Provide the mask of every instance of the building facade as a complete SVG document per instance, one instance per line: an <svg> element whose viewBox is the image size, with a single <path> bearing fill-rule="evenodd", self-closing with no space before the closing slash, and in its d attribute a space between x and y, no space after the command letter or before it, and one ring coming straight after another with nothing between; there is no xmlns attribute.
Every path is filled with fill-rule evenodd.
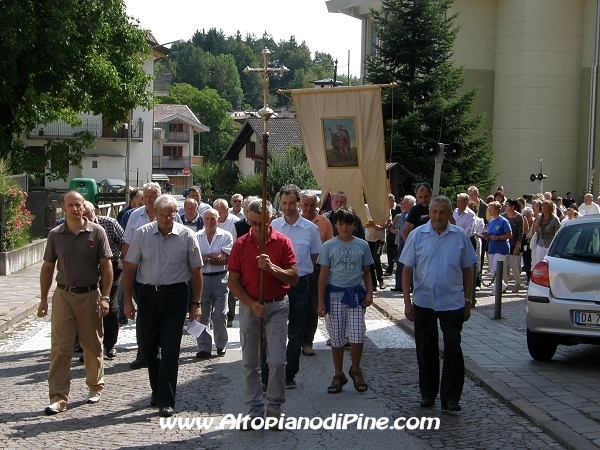
<svg viewBox="0 0 600 450"><path fill-rule="evenodd" d="M498 184L506 188L507 195L512 197L540 190L540 183L528 180L531 174L540 172L540 160L543 160L543 171L548 177L543 186L545 191L555 189L563 196L569 190L577 199L582 189L587 188L593 179L593 192L598 195L598 174L593 177L595 167L600 167L600 155L598 135L599 122L596 102L598 54L600 35L600 0L455 0L450 13L459 13L456 23L460 28L455 44L454 53L456 64L464 67L465 89L475 86L481 87L474 113L486 113L485 127L493 126L494 173L499 173ZM326 2L329 11L350 15L362 21L362 60L376 51L377 36L370 18L370 8L380 9L381 1L331 0ZM364 65L360 73L364 77Z"/></svg>

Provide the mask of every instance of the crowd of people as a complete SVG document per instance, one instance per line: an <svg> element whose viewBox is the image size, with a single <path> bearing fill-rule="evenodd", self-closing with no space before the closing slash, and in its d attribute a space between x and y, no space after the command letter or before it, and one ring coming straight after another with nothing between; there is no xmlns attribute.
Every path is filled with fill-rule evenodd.
<svg viewBox="0 0 600 450"><path fill-rule="evenodd" d="M114 358L119 324L135 318L138 352L130 369L148 368L151 404L164 418L174 415L181 333L186 319L199 322L204 329L197 338L199 360L212 357L213 342L217 357L224 357L238 302L242 353L244 401L249 419L281 416L286 389L296 389L296 377L301 369L301 355L314 356L313 344L320 316L324 318L331 348L334 374L326 392L337 395L349 381L344 372L344 350L348 347L351 361L348 374L356 391L363 394L369 387L360 364L365 336L365 309L372 304L375 291L387 288L383 277L395 275L395 286L390 290L403 294L406 318L414 322L422 408L432 407L439 392L442 409L459 412L465 368L459 339L463 324L470 316L472 283L481 288L485 255L496 282L506 291L508 275L496 272L497 261L504 261L514 280L513 292L520 291L522 271L528 282L533 266L543 258L552 239L563 222L600 211L591 194L584 191L579 206L568 192L565 198L556 197L555 191L506 200L502 186L484 201L475 185L457 196L455 209L447 197L434 197L428 183L416 185L415 195L405 195L399 202L389 193L390 220L380 224L369 222L364 225L341 190L331 195L332 212L318 211L318 195L289 184L279 191L282 212L277 216L269 203L257 197L231 196L231 205L223 198L204 204L200 187L190 187L182 207L156 183L151 182L132 192L130 204L115 219L95 215L94 206L73 190L63 197L64 222L50 232L41 275L41 299L37 315L48 315L48 296L54 270L58 266L51 321L52 341L47 414L56 414L68 408L70 359L74 348L80 346L89 390L88 403L99 403L104 384L103 357ZM437 320L443 333L444 355L440 388ZM386 271L380 259L385 248L387 255ZM476 263L478 268L474 279L470 268Z"/></svg>

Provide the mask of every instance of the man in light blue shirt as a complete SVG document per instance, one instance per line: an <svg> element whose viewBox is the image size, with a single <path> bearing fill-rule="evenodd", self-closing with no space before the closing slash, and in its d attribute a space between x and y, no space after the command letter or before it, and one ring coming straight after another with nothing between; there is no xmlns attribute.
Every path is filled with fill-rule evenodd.
<svg viewBox="0 0 600 450"><path fill-rule="evenodd" d="M272 228L290 238L296 257L299 279L299 283L288 290L289 306L288 341L286 352L286 389L292 389L296 387L295 377L299 370L299 363L303 341L305 324L309 306L309 275L313 273L317 258L321 250L322 244L318 226L300 215L299 210L301 191L296 185L289 184L282 187L280 191L280 200L283 216L272 221Z"/></svg>
<svg viewBox="0 0 600 450"><path fill-rule="evenodd" d="M419 383L422 399L419 406L426 408L432 407L439 391L443 410L461 411L459 403L464 383L464 362L460 341L463 322L469 319L471 301L468 297L472 284L471 264L476 263L476 256L472 246L464 230L448 222L452 212L452 205L449 199L439 196L431 202L429 210L430 221L412 232L405 244L400 260L404 265L402 279L406 318L415 323L415 339L419 369ZM442 329L444 345L443 367L440 387L439 379L438 318ZM414 285L412 303L410 291L411 279Z"/></svg>

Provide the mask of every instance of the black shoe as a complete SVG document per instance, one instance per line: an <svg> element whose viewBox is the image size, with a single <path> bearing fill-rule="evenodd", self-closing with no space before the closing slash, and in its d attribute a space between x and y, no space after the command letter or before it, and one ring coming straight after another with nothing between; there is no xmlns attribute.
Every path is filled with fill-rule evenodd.
<svg viewBox="0 0 600 450"><path fill-rule="evenodd" d="M431 399L424 398L420 401L420 405L418 405L422 408L429 408L433 406L435 401Z"/></svg>
<svg viewBox="0 0 600 450"><path fill-rule="evenodd" d="M84 357L83 353L82 353L79 358L79 362L84 363Z"/></svg>
<svg viewBox="0 0 600 450"><path fill-rule="evenodd" d="M124 319L119 319L118 322L120 325L127 325L128 323L128 319L126 318L122 318Z"/></svg>
<svg viewBox="0 0 600 450"><path fill-rule="evenodd" d="M227 328L229 328L233 327L233 320L228 320L227 323Z"/></svg>
<svg viewBox="0 0 600 450"><path fill-rule="evenodd" d="M157 398L156 394L152 393L150 399L150 406L152 407L156 407L157 405Z"/></svg>
<svg viewBox="0 0 600 450"><path fill-rule="evenodd" d="M207 358L211 356L211 353L203 351L201 351L196 353L196 358L202 359Z"/></svg>
<svg viewBox="0 0 600 450"><path fill-rule="evenodd" d="M217 349L217 356L222 357L224 357L226 354L226 349Z"/></svg>
<svg viewBox="0 0 600 450"><path fill-rule="evenodd" d="M112 348L106 352L106 357L110 359L115 358L117 356L117 352L115 348Z"/></svg>
<svg viewBox="0 0 600 450"><path fill-rule="evenodd" d="M292 376L286 378L285 387L287 389L295 389L296 387L296 385L295 378Z"/></svg>
<svg viewBox="0 0 600 450"><path fill-rule="evenodd" d="M174 415L174 410L172 407L168 406L164 407L159 408L159 416L162 417L170 417Z"/></svg>
<svg viewBox="0 0 600 450"><path fill-rule="evenodd" d="M389 276L391 276L393 273L393 271L387 271L387 269L384 273L384 275Z"/></svg>
<svg viewBox="0 0 600 450"><path fill-rule="evenodd" d="M144 360L140 357L139 357L134 360L134 361L130 363L129 367L131 370L135 370L147 367L147 366Z"/></svg>
<svg viewBox="0 0 600 450"><path fill-rule="evenodd" d="M344 345L345 348L350 348L351 344L350 342L346 342Z"/></svg>
<svg viewBox="0 0 600 450"><path fill-rule="evenodd" d="M461 411L462 408L461 407L458 403L452 401L448 401L446 404L442 404L442 410L454 411L456 412Z"/></svg>
<svg viewBox="0 0 600 450"><path fill-rule="evenodd" d="M402 288L398 288L394 287L390 289L390 291L397 292L402 292Z"/></svg>
<svg viewBox="0 0 600 450"><path fill-rule="evenodd" d="M81 346L80 347L79 343L76 343L74 346L73 352L75 353L79 353L83 352L83 350Z"/></svg>

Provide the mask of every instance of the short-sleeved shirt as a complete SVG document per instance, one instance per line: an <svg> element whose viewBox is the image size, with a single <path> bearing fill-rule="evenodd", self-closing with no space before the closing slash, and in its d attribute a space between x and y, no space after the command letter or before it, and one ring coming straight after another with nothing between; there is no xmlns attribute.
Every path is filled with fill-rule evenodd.
<svg viewBox="0 0 600 450"><path fill-rule="evenodd" d="M260 245L253 240L253 232L251 228L248 233L235 241L229 258L228 265L229 270L240 274L242 287L249 296L256 300L260 299L260 270L258 265L257 258L261 253ZM270 231L267 235L267 240L265 244L265 252L269 257L272 263L280 267L296 265L296 259L291 241L285 236L269 226ZM275 298L285 294L289 290L290 286L265 270L264 275L264 299Z"/></svg>
<svg viewBox="0 0 600 450"><path fill-rule="evenodd" d="M245 219L243 209L239 209L241 210L236 214L233 208L234 207L230 207L228 211L231 214L237 217L241 220Z"/></svg>
<svg viewBox="0 0 600 450"><path fill-rule="evenodd" d="M132 211L127 220L125 230L125 234L124 239L127 244L131 244L133 239L134 231L142 226L151 222L151 220L148 215L146 206L143 206L139 208ZM175 216L175 222L181 223L181 219L178 213ZM126 220L127 214L125 214L122 220Z"/></svg>
<svg viewBox="0 0 600 450"><path fill-rule="evenodd" d="M318 255L321 250L322 244L320 237L318 226L301 216L299 216L296 222L290 225L286 221L284 216L273 220L271 224L274 229L288 237L292 243L297 263L298 272L299 276L304 276L314 272L314 267L312 261L312 255Z"/></svg>
<svg viewBox="0 0 600 450"><path fill-rule="evenodd" d="M237 238L237 232L234 224L241 220L236 216L229 213L227 217L223 223L218 222L217 226L219 228L229 232L232 235L234 242Z"/></svg>
<svg viewBox="0 0 600 450"><path fill-rule="evenodd" d="M101 259L111 258L112 254L107 236L103 227L85 219L85 228L76 234L70 232L66 222L52 229L49 233L47 240L47 244L44 255L44 261L57 265L57 270L56 282L67 286L84 287L90 286L98 282L100 277L99 264Z"/></svg>
<svg viewBox="0 0 600 450"><path fill-rule="evenodd" d="M205 228L196 233L196 237L198 241L201 253L201 254L205 255L213 253L225 253L230 255L233 244L233 239L230 233L224 230L217 228L211 242L209 244ZM227 265L223 265L205 264L202 271L204 273L220 272L227 270Z"/></svg>
<svg viewBox="0 0 600 450"><path fill-rule="evenodd" d="M510 224L507 219L500 215L497 219L491 219L488 223L487 229L490 236L500 236L512 231ZM510 248L508 239L504 240L488 241L488 254L495 254L508 255Z"/></svg>
<svg viewBox="0 0 600 450"><path fill-rule="evenodd" d="M355 237L350 241L345 242L336 237L324 243L320 253L317 259L318 264L329 267L329 274L328 283L338 287L352 287L363 283L363 268L374 263L367 241Z"/></svg>
<svg viewBox="0 0 600 450"><path fill-rule="evenodd" d="M422 206L420 203L416 203L410 210L407 217L406 222L412 224L416 228L424 224L429 222L430 217L429 216L429 207Z"/></svg>
<svg viewBox="0 0 600 450"><path fill-rule="evenodd" d="M427 223L410 233L400 257L400 263L413 268L413 304L438 311L449 311L464 308L465 300L462 269L469 267L478 260L472 245L463 229L455 225L448 223L445 231L439 234L434 230L431 223Z"/></svg>
<svg viewBox="0 0 600 450"><path fill-rule="evenodd" d="M199 246L194 232L180 223L174 222L172 230L165 238L159 230L158 223L154 221L141 227L136 230L125 259L127 262L138 264L136 279L140 284L166 285L190 281L190 268L201 267L203 263Z"/></svg>
<svg viewBox="0 0 600 450"><path fill-rule="evenodd" d="M353 232L352 234L356 237L365 240L365 234L363 225L360 217L356 216L356 221L354 225ZM326 218L331 222L333 233L334 237L338 236L338 231L335 225L333 217L334 211L330 211L322 215Z"/></svg>

